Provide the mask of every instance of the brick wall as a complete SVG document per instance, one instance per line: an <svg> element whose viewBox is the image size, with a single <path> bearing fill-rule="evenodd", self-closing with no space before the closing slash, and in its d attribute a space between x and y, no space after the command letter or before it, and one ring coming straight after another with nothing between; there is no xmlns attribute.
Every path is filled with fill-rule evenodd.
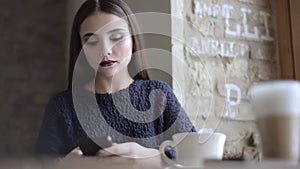
<svg viewBox="0 0 300 169"><path fill-rule="evenodd" d="M174 0L172 3L172 15L181 18L182 22L173 20L172 33L175 37L180 37L182 41L173 40L173 60L173 77L178 81L173 85L176 93L181 100L185 109L193 120L198 129L205 127L216 129L216 131L224 132L228 136L226 144L224 158L229 159L258 158L260 149L259 138L256 128L255 120L249 104L248 95L249 86L256 82L266 80L278 78L279 74L277 42L274 5L276 1L270 0L184 0ZM241 91L241 99L237 102L238 96L236 90ZM231 109L230 113L226 113L226 107ZM228 90L231 86L232 90Z"/></svg>
<svg viewBox="0 0 300 169"><path fill-rule="evenodd" d="M0 71L1 77L0 88L1 92L0 97L0 117L1 121L0 126L0 155L10 156L31 154L34 146L45 106L50 96L64 88L66 83L66 25L66 1L56 0L36 0L16 1L2 0L0 3L0 35L1 39L0 44Z"/></svg>

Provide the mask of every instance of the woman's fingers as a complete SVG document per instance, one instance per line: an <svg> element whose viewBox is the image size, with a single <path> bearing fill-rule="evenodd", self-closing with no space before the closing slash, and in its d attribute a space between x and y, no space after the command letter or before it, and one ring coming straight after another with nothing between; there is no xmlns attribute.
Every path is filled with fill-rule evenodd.
<svg viewBox="0 0 300 169"><path fill-rule="evenodd" d="M99 150L98 155L98 156L105 157L113 156L116 155L108 151L101 149L103 150Z"/></svg>
<svg viewBox="0 0 300 169"><path fill-rule="evenodd" d="M100 156L111 156L115 155L127 157L134 157L134 152L136 148L137 150L138 144L130 142L127 143L117 144L113 144L113 146L103 149L99 151ZM137 145L134 145L135 144Z"/></svg>
<svg viewBox="0 0 300 169"><path fill-rule="evenodd" d="M118 156L122 156L128 158L147 158L156 156L160 156L160 152L158 150L144 147L134 142L126 142L128 143L116 144L115 144L112 146L99 151L100 156L105 156L103 157L118 155Z"/></svg>
<svg viewBox="0 0 300 169"><path fill-rule="evenodd" d="M100 153L104 156L120 155L127 153L123 151L125 151L125 150L123 145L121 144L114 144L113 146L100 150Z"/></svg>
<svg viewBox="0 0 300 169"><path fill-rule="evenodd" d="M71 159L75 157L81 157L83 154L79 147L77 147L74 149L64 157L65 161L67 159Z"/></svg>
<svg viewBox="0 0 300 169"><path fill-rule="evenodd" d="M83 154L79 147L77 147L71 151L70 154L75 155L83 155Z"/></svg>
<svg viewBox="0 0 300 169"><path fill-rule="evenodd" d="M113 149L115 151L114 149L116 148L111 148L117 145L117 143L113 143L112 146L104 149L99 150L97 154L99 155L97 156L105 157L117 155L116 153L113 153Z"/></svg>

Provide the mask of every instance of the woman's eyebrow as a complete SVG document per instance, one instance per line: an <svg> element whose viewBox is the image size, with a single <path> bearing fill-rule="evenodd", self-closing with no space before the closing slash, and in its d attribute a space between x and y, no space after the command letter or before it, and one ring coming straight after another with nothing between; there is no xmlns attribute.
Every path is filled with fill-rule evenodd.
<svg viewBox="0 0 300 169"><path fill-rule="evenodd" d="M92 33L87 33L83 35L83 38L93 36L97 34Z"/></svg>
<svg viewBox="0 0 300 169"><path fill-rule="evenodd" d="M106 33L111 33L121 31L126 31L126 29L122 28L118 28L111 30Z"/></svg>
<svg viewBox="0 0 300 169"><path fill-rule="evenodd" d="M111 30L107 32L108 34L121 31L126 31L126 29L124 28L118 28ZM93 33L87 33L83 35L83 38L93 36L99 36L97 34Z"/></svg>

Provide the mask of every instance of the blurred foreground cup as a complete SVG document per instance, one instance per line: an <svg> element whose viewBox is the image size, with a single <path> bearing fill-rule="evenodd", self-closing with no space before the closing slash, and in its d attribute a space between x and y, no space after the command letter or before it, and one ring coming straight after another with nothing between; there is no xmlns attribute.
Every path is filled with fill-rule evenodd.
<svg viewBox="0 0 300 169"><path fill-rule="evenodd" d="M297 81L272 81L270 82L262 82L255 85L251 87L249 92L251 105L256 117L257 121L258 129L260 133L262 143L263 157L266 159L274 159L274 158L298 162L300 155L300 128L300 83Z"/></svg>

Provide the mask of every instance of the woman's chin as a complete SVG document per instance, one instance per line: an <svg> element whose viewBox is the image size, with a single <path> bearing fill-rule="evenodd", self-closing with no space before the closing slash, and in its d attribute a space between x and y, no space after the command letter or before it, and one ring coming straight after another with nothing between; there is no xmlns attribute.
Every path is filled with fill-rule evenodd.
<svg viewBox="0 0 300 169"><path fill-rule="evenodd" d="M118 73L118 71L114 69L113 70L109 70L105 69L107 70L100 69L100 71L98 68L98 75L99 75L106 78L111 78L117 75Z"/></svg>

